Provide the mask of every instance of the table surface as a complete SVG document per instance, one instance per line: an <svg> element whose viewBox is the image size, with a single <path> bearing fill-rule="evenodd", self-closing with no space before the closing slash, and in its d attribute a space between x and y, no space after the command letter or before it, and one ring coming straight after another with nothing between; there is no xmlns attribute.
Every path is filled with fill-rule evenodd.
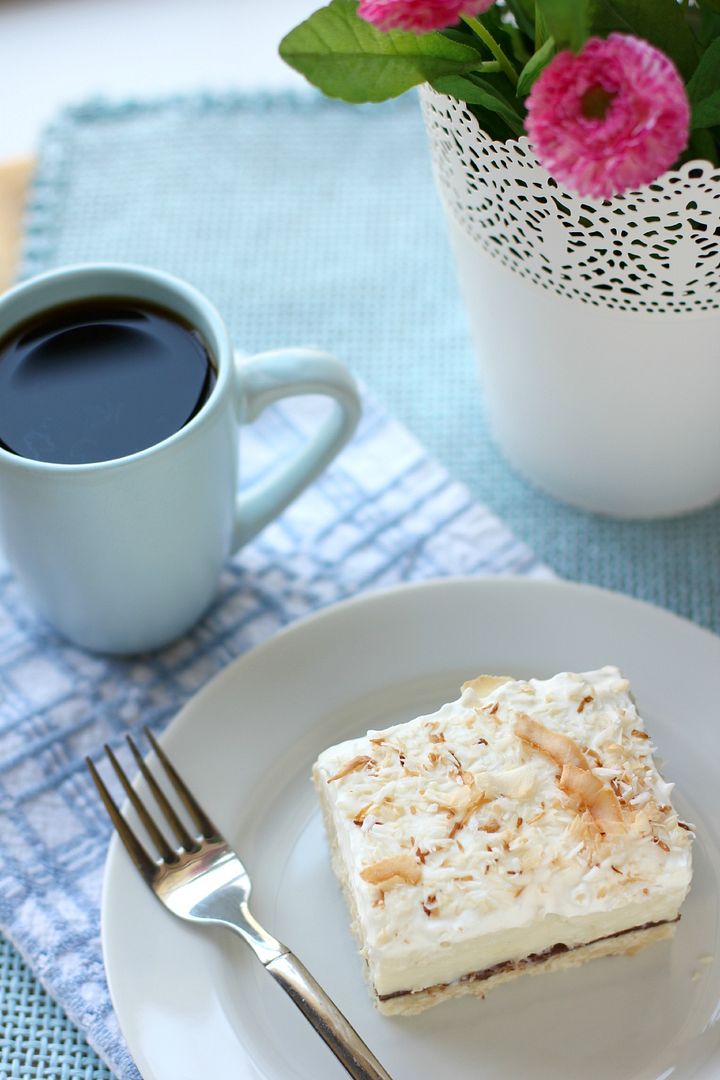
<svg viewBox="0 0 720 1080"><path fill-rule="evenodd" d="M62 106L97 96L116 98L159 96L186 91L302 87L304 82L277 57L277 45L285 32L321 4L316 0L272 0L271 5L239 0L140 0L12 0L0 4L0 82L12 107L4 110L0 133L0 290L9 287L15 275L20 245L25 197L33 166L33 153L44 127ZM50 999L14 949L0 938L0 1077L57 1080L107 1080L110 1074L56 1004ZM33 62L28 78L28 57Z"/></svg>

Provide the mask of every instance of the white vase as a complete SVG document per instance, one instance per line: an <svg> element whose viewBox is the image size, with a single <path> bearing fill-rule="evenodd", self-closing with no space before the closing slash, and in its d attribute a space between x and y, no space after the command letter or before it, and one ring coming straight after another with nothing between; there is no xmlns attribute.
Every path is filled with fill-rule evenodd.
<svg viewBox="0 0 720 1080"><path fill-rule="evenodd" d="M562 190L535 159L527 139L493 142L464 104L423 87L421 97L437 185L447 214L461 290L470 319L493 435L509 461L540 488L578 507L620 517L645 518L686 513L720 499L720 170L705 162L691 163L636 192L604 202L581 199Z"/></svg>

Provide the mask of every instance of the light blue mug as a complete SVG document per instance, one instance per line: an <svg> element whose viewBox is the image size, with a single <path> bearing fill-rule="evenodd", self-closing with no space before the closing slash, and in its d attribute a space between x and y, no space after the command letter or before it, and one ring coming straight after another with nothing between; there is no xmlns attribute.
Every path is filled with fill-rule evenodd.
<svg viewBox="0 0 720 1080"><path fill-rule="evenodd" d="M217 367L217 382L203 407L182 429L147 449L118 459L86 464L56 464L23 458L0 448L0 542L10 564L36 608L62 635L91 651L127 654L158 648L178 637L196 622L214 599L223 562L276 516L327 466L351 437L360 416L360 400L351 374L338 360L308 349L280 350L237 361L227 327L215 307L195 288L165 273L131 265L91 264L51 271L17 286L0 299L0 338L27 319L63 303L106 296L137 299L169 309L200 332ZM280 398L301 394L324 394L333 399L332 411L312 439L293 459L279 464L270 477L238 495L238 429Z"/></svg>

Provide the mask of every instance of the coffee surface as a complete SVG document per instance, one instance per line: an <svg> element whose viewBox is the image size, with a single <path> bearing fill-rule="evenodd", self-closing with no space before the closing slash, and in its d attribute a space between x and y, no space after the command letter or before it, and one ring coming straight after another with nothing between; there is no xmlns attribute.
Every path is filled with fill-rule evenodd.
<svg viewBox="0 0 720 1080"><path fill-rule="evenodd" d="M199 333L168 310L131 299L104 298L68 304L47 310L21 324L0 340L0 446L16 455L40 461L71 464L98 462L123 457L154 445L180 429L200 410L215 384L215 367Z"/></svg>

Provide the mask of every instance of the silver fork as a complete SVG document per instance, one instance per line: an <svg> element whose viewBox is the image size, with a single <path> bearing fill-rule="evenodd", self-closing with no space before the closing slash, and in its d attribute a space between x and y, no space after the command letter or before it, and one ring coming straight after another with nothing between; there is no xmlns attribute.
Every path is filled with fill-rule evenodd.
<svg viewBox="0 0 720 1080"><path fill-rule="evenodd" d="M120 812L90 758L85 761L119 837L143 879L160 901L174 914L189 921L225 925L243 937L267 971L288 994L354 1080L392 1080L388 1074L330 998L293 953L270 934L256 921L249 908L251 882L245 867L189 790L148 728L143 729L170 782L199 833L191 835L158 784L132 738L126 738L139 769L180 846L176 849L169 843L129 781L111 748L105 745L106 752L130 802L159 853L160 859L152 858Z"/></svg>

